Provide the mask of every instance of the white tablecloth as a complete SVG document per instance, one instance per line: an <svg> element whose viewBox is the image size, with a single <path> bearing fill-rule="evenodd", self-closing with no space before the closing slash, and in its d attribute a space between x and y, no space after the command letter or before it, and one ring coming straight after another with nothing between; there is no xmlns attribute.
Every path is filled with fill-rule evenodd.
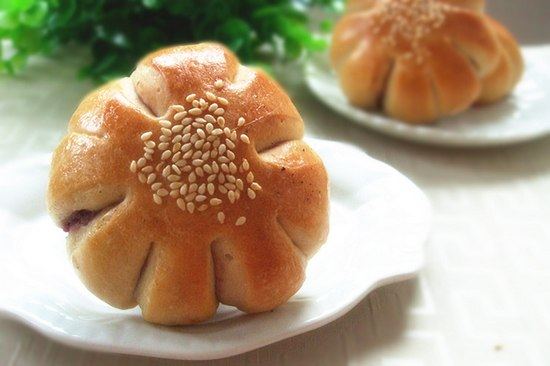
<svg viewBox="0 0 550 366"><path fill-rule="evenodd" d="M411 178L431 199L435 213L433 233L426 246L427 264L418 279L385 287L374 292L344 317L319 329L240 356L208 363L214 365L300 364L323 365L357 364L394 366L401 365L550 365L550 152L550 138L522 145L495 149L460 150L428 147L397 141L352 125L318 103L299 81L288 87L306 122L310 135L349 142L361 147L372 156L390 164ZM69 58L59 62L40 60L33 64L29 72L16 79L0 78L0 160L13 159L36 151L49 151L56 145L66 126L67 119L82 96L91 87L89 83L73 81L77 60ZM14 321L0 318L0 365L175 365L181 362L83 351L57 344ZM550 114L541 117L550 120Z"/></svg>

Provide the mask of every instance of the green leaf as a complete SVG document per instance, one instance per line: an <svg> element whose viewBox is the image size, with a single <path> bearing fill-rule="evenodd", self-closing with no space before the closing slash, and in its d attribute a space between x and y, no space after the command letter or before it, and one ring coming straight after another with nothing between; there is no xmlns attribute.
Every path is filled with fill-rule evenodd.
<svg viewBox="0 0 550 366"><path fill-rule="evenodd" d="M39 1L26 11L20 14L19 19L22 25L26 25L30 27L37 27L41 26L44 20L49 8L47 1Z"/></svg>

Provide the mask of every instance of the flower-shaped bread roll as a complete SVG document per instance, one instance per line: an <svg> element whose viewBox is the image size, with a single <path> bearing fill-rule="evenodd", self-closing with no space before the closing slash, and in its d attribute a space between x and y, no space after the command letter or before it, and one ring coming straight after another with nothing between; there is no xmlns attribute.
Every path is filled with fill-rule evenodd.
<svg viewBox="0 0 550 366"><path fill-rule="evenodd" d="M485 7L485 0L437 0L450 5L457 6L479 11L483 11ZM364 10L367 10L372 7L378 2L384 0L348 0L346 6L346 11L349 12Z"/></svg>
<svg viewBox="0 0 550 366"><path fill-rule="evenodd" d="M338 76L344 93L352 104L365 108L381 108L390 116L412 123L428 123L442 117L456 114L468 108L473 104L496 101L510 92L520 79L523 69L523 64L517 43L503 27L481 12L484 3L480 1L452 0L356 0L335 27L331 50L331 60Z"/></svg>
<svg viewBox="0 0 550 366"><path fill-rule="evenodd" d="M313 255L326 238L328 227L328 177L321 161L303 140L303 121L288 97L277 84L263 73L241 65L232 53L215 43L165 49L149 55L141 61L132 76L112 82L87 96L71 119L68 133L54 153L48 196L49 209L56 222L68 232L68 250L73 263L82 280L93 293L113 306L126 309L139 304L145 320L165 324L187 324L206 320L215 314L219 301L250 313L270 310L282 304L298 290L303 281L307 258Z"/></svg>

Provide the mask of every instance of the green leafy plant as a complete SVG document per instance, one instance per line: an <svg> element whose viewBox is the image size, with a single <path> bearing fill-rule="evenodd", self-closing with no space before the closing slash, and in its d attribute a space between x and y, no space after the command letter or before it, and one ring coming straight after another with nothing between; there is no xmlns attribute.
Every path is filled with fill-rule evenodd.
<svg viewBox="0 0 550 366"><path fill-rule="evenodd" d="M81 75L99 81L104 81L131 71L138 59L150 51L168 45L209 40L223 42L239 55L243 62L257 64L276 59L296 59L305 53L319 51L325 48L325 41L310 30L309 14L315 9L331 12L338 11L344 0L134 0L0 0L0 72L11 74L17 73L24 68L30 56L37 54L51 54L64 45L75 44L89 47L92 57L90 63L81 69ZM320 22L319 28L326 30L327 22Z"/></svg>

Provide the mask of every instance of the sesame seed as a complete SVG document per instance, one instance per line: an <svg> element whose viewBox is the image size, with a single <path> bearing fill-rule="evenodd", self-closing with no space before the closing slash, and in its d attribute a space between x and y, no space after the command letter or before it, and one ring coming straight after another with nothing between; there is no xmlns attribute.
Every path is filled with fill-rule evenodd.
<svg viewBox="0 0 550 366"><path fill-rule="evenodd" d="M162 127L167 128L171 128L172 124L170 121L166 120L160 120L159 123Z"/></svg>
<svg viewBox="0 0 550 366"><path fill-rule="evenodd" d="M161 188L163 184L160 182L159 182L152 184L151 187L152 190L155 191Z"/></svg>
<svg viewBox="0 0 550 366"><path fill-rule="evenodd" d="M188 142L188 143L183 144L181 148L181 152L184 153L190 150L192 146L192 144ZM188 135L190 136L189 133Z"/></svg>
<svg viewBox="0 0 550 366"><path fill-rule="evenodd" d="M154 150L150 148L146 147L145 146L144 150L146 154L151 155L154 153Z"/></svg>
<svg viewBox="0 0 550 366"><path fill-rule="evenodd" d="M250 140L248 136L245 134L241 134L240 137L241 141L247 144L250 144Z"/></svg>
<svg viewBox="0 0 550 366"><path fill-rule="evenodd" d="M172 170L173 170L179 175L181 175L181 171L177 165L176 164L172 164Z"/></svg>
<svg viewBox="0 0 550 366"><path fill-rule="evenodd" d="M153 199L156 204L161 205L162 203L162 199L159 195L155 194L153 194Z"/></svg>
<svg viewBox="0 0 550 366"><path fill-rule="evenodd" d="M145 144L145 146L151 149L153 149L156 145L157 144L153 141L146 141Z"/></svg>
<svg viewBox="0 0 550 366"><path fill-rule="evenodd" d="M180 149L182 145L180 142L175 142L173 146L171 151L175 154L179 149L180 151Z"/></svg>
<svg viewBox="0 0 550 366"><path fill-rule="evenodd" d="M169 197L175 198L179 197L179 190L175 189L176 190L171 190L169 195L171 196Z"/></svg>
<svg viewBox="0 0 550 366"><path fill-rule="evenodd" d="M147 160L151 161L152 159L152 154L150 154L146 152L144 155L144 156L146 159Z"/></svg>
<svg viewBox="0 0 550 366"><path fill-rule="evenodd" d="M192 159L197 159L201 157L202 156L202 152L197 150L197 151L194 152L192 156L194 158Z"/></svg>
<svg viewBox="0 0 550 366"><path fill-rule="evenodd" d="M179 121L186 117L187 116L187 112L186 111L182 111L182 112L177 113L174 115L174 119L177 121Z"/></svg>
<svg viewBox="0 0 550 366"><path fill-rule="evenodd" d="M217 136L221 135L223 132L223 130L219 128L217 128L212 131L212 135Z"/></svg>
<svg viewBox="0 0 550 366"><path fill-rule="evenodd" d="M172 132L174 133L178 133L182 131L184 127L183 125L177 125L172 127Z"/></svg>
<svg viewBox="0 0 550 366"><path fill-rule="evenodd" d="M213 183L208 183L207 188L208 193L211 195L213 195L215 191L215 187Z"/></svg>
<svg viewBox="0 0 550 366"><path fill-rule="evenodd" d="M218 221L222 224L224 223L225 219L225 214L222 212L218 212L217 217Z"/></svg>
<svg viewBox="0 0 550 366"><path fill-rule="evenodd" d="M235 194L233 190L229 190L231 191L228 191L227 196L228 194L228 198L231 204L233 204L235 201Z"/></svg>
<svg viewBox="0 0 550 366"><path fill-rule="evenodd" d="M216 95L212 93L207 91L205 94L207 99L210 101L215 101L217 99Z"/></svg>
<svg viewBox="0 0 550 366"><path fill-rule="evenodd" d="M192 214L194 211L195 207L194 203L190 202L188 203L187 204L187 211Z"/></svg>
<svg viewBox="0 0 550 366"><path fill-rule="evenodd" d="M138 173L138 180L142 183L146 183L146 178L145 174L141 173Z"/></svg>
<svg viewBox="0 0 550 366"><path fill-rule="evenodd" d="M177 151L172 157L172 159L171 159L173 163L174 163L180 160L181 155L181 151Z"/></svg>
<svg viewBox="0 0 550 366"><path fill-rule="evenodd" d="M166 160L171 157L172 153L170 150L166 150L162 153L161 158L161 160Z"/></svg>
<svg viewBox="0 0 550 366"><path fill-rule="evenodd" d="M192 116L197 116L201 114L202 114L202 110L199 108L195 108L197 107L193 108L189 110L189 114L194 115Z"/></svg>
<svg viewBox="0 0 550 366"><path fill-rule="evenodd" d="M182 198L178 198L176 202L178 207L182 210L186 210L186 207L185 202Z"/></svg>
<svg viewBox="0 0 550 366"><path fill-rule="evenodd" d="M137 164L135 160L133 160L130 165L130 170L132 173L136 173L137 169Z"/></svg>
<svg viewBox="0 0 550 366"><path fill-rule="evenodd" d="M229 190L234 190L236 189L236 185L232 183L226 182L228 183L224 183L224 187L228 189Z"/></svg>
<svg viewBox="0 0 550 366"><path fill-rule="evenodd" d="M244 189L244 185L242 180L241 179L237 179L235 183L238 189L242 191Z"/></svg>
<svg viewBox="0 0 550 366"><path fill-rule="evenodd" d="M219 173L218 176L218 181L221 185L222 184L225 182L225 175L223 173Z"/></svg>
<svg viewBox="0 0 550 366"><path fill-rule="evenodd" d="M210 105L208 109L209 112L213 112L217 110L218 108L218 104L214 103Z"/></svg>
<svg viewBox="0 0 550 366"><path fill-rule="evenodd" d="M212 170L214 173L218 173L219 171L219 166L217 162L215 161L213 161L212 164Z"/></svg>
<svg viewBox="0 0 550 366"><path fill-rule="evenodd" d="M216 123L216 119L210 114L206 114L204 117L205 120L209 123Z"/></svg>
<svg viewBox="0 0 550 366"><path fill-rule="evenodd" d="M172 174L167 177L167 179L171 182L179 181L181 177L178 175Z"/></svg>
<svg viewBox="0 0 550 366"><path fill-rule="evenodd" d="M183 154L182 157L184 159L189 159L191 156L192 158L193 150L189 150Z"/></svg>
<svg viewBox="0 0 550 366"><path fill-rule="evenodd" d="M243 169L246 171L248 171L250 167L249 164L248 160L247 159L243 159L242 164Z"/></svg>
<svg viewBox="0 0 550 366"><path fill-rule="evenodd" d="M152 173L148 175L146 183L150 185L154 183L156 179L156 174L154 173Z"/></svg>
<svg viewBox="0 0 550 366"><path fill-rule="evenodd" d="M199 128L196 132L198 136L200 136L201 139L204 139L206 136L206 134L203 129Z"/></svg>
<svg viewBox="0 0 550 366"><path fill-rule="evenodd" d="M250 187L255 190L257 191L261 190L261 186L256 182L252 182L254 183L251 183Z"/></svg>
<svg viewBox="0 0 550 366"><path fill-rule="evenodd" d="M168 177L170 175L171 171L171 167L172 166L168 165L163 169L162 174L164 177Z"/></svg>
<svg viewBox="0 0 550 366"><path fill-rule="evenodd" d="M205 196L200 194L196 196L195 199L196 202L202 202L206 200L208 198Z"/></svg>
<svg viewBox="0 0 550 366"><path fill-rule="evenodd" d="M195 192L197 190L198 186L196 183L193 183L189 185L189 192Z"/></svg>
<svg viewBox="0 0 550 366"><path fill-rule="evenodd" d="M214 181L216 177L216 174L212 174L208 176L207 181L208 183L209 181L209 183Z"/></svg>
<svg viewBox="0 0 550 366"><path fill-rule="evenodd" d="M154 171L154 168L153 167L149 165L150 166L146 166L141 169L142 172L146 173L150 173Z"/></svg>
<svg viewBox="0 0 550 366"><path fill-rule="evenodd" d="M236 180L235 176L228 174L226 176L226 180L231 183L235 183L236 181Z"/></svg>
<svg viewBox="0 0 550 366"><path fill-rule="evenodd" d="M228 192L227 187L226 189L223 185L219 185L218 187L218 191L219 189L220 193L225 194Z"/></svg>
<svg viewBox="0 0 550 366"><path fill-rule="evenodd" d="M226 111L222 108L219 108L214 111L214 115L219 116L223 115L225 112Z"/></svg>
<svg viewBox="0 0 550 366"><path fill-rule="evenodd" d="M229 163L230 161L227 157L223 156L220 156L218 159L219 162L224 163Z"/></svg>
<svg viewBox="0 0 550 366"><path fill-rule="evenodd" d="M226 127L225 126L225 118L221 116L219 116L216 121L217 121L218 125L222 128Z"/></svg>
<svg viewBox="0 0 550 366"><path fill-rule="evenodd" d="M245 123L245 119L242 117L241 116L238 120L237 125L238 127L242 127Z"/></svg>
<svg viewBox="0 0 550 366"><path fill-rule="evenodd" d="M227 127L226 126L223 130L227 138L229 138L231 134L231 130Z"/></svg>
<svg viewBox="0 0 550 366"><path fill-rule="evenodd" d="M222 202L222 200L218 198L211 198L209 202L211 206L216 206L221 204Z"/></svg>
<svg viewBox="0 0 550 366"><path fill-rule="evenodd" d="M158 147L160 150L164 150L168 149L169 145L169 143L167 142L163 142L159 144Z"/></svg>
<svg viewBox="0 0 550 366"><path fill-rule="evenodd" d="M138 159L137 163L137 167L140 168L144 167L146 163L146 159L142 157L143 158Z"/></svg>
<svg viewBox="0 0 550 366"><path fill-rule="evenodd" d="M223 88L224 84L223 80L219 79L217 80L216 80L214 84L215 88L219 89Z"/></svg>
<svg viewBox="0 0 550 366"><path fill-rule="evenodd" d="M247 183L249 183L249 184L253 182L254 180L254 174L251 172L250 171L247 175L246 180L247 178Z"/></svg>
<svg viewBox="0 0 550 366"><path fill-rule="evenodd" d="M217 98L217 99L220 104L226 106L230 103L229 102L226 98L220 97Z"/></svg>
<svg viewBox="0 0 550 366"><path fill-rule="evenodd" d="M211 133L214 128L213 124L211 123L207 123L205 129L206 127L206 131L209 133Z"/></svg>
<svg viewBox="0 0 550 366"><path fill-rule="evenodd" d="M171 183L170 183L169 187L172 189L178 189L184 184L180 182L173 182Z"/></svg>
<svg viewBox="0 0 550 366"><path fill-rule="evenodd" d="M172 136L172 131L170 129L163 127L161 129L162 134L166 136Z"/></svg>
<svg viewBox="0 0 550 366"><path fill-rule="evenodd" d="M234 149L236 145L234 143L232 140L226 138L225 142L229 149Z"/></svg>
<svg viewBox="0 0 550 366"><path fill-rule="evenodd" d="M191 172L188 176L188 180L190 183L194 183L196 180L196 174L193 172Z"/></svg>
<svg viewBox="0 0 550 366"><path fill-rule="evenodd" d="M235 154L230 150L229 149L226 153L226 155L230 160L234 160L235 158Z"/></svg>
<svg viewBox="0 0 550 366"><path fill-rule="evenodd" d="M255 199L256 195L255 191L250 188L247 189L247 194L250 199Z"/></svg>
<svg viewBox="0 0 550 366"><path fill-rule="evenodd" d="M207 204L203 204L199 206L198 211L200 212L205 211L208 207L208 205Z"/></svg>
<svg viewBox="0 0 550 366"><path fill-rule="evenodd" d="M197 94L192 93L194 94L189 94L186 98L185 100L188 102L192 102L195 99L196 95Z"/></svg>
<svg viewBox="0 0 550 366"><path fill-rule="evenodd" d="M237 173L237 169L236 165L232 162L230 162L229 165L229 169L231 173L231 174L235 174Z"/></svg>
<svg viewBox="0 0 550 366"><path fill-rule="evenodd" d="M180 193L183 197L184 196L187 194L188 187L187 184L183 184L180 188Z"/></svg>
<svg viewBox="0 0 550 366"><path fill-rule="evenodd" d="M141 140L144 141L149 140L152 136L152 132L149 131L144 133L141 136Z"/></svg>
<svg viewBox="0 0 550 366"><path fill-rule="evenodd" d="M188 117L184 119L183 119L182 123L185 127L183 131L183 133L187 133L191 130L191 126L189 125L193 122L193 118L189 117Z"/></svg>
<svg viewBox="0 0 550 366"><path fill-rule="evenodd" d="M240 217L236 220L235 225L238 226L244 225L246 221L246 217L242 216Z"/></svg>
<svg viewBox="0 0 550 366"><path fill-rule="evenodd" d="M162 142L166 142L170 140L170 137L169 136L161 135L159 138L160 141Z"/></svg>
<svg viewBox="0 0 550 366"><path fill-rule="evenodd" d="M200 123L201 125L206 123L207 122L204 118L200 117L196 117L198 118L195 118L195 122Z"/></svg>

